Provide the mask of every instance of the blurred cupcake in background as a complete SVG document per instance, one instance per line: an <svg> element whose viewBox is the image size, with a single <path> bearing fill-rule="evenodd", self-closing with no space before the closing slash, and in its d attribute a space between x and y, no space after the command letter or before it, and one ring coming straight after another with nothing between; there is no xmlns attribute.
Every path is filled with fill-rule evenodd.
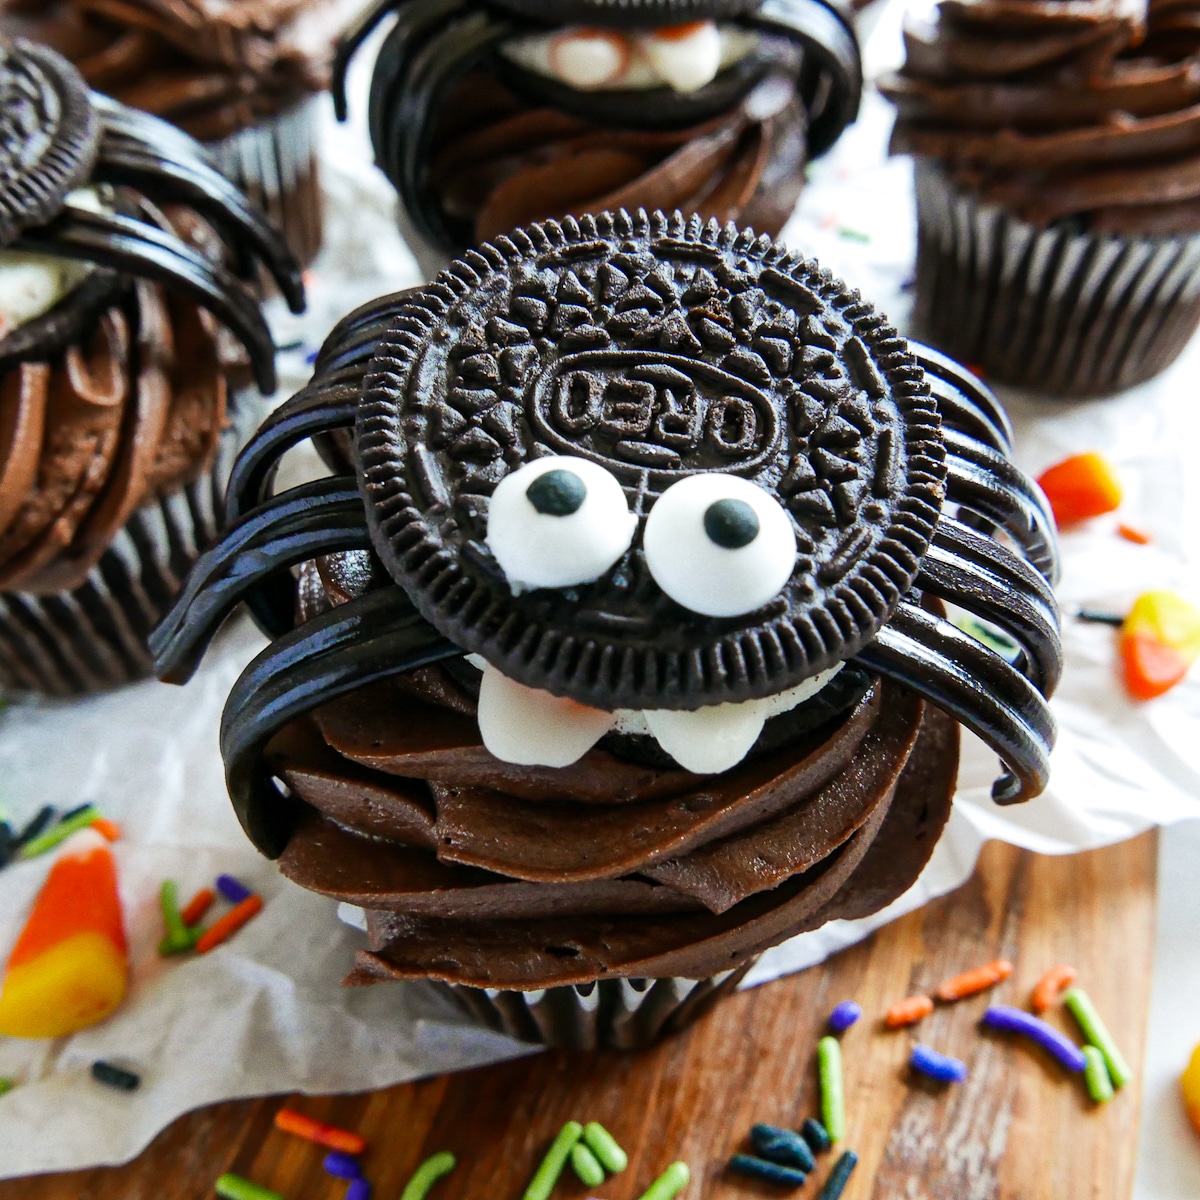
<svg viewBox="0 0 1200 1200"><path fill-rule="evenodd" d="M981 370L990 378L1057 395L1079 397L1107 395L1151 378L1174 361L1200 321L1200 9L1195 0L1154 0L1147 8L1111 3L1065 4L1039 0L942 0L934 25L912 24L906 31L906 64L880 87L899 109L890 149L917 159L918 241L916 326L920 336Z"/></svg>

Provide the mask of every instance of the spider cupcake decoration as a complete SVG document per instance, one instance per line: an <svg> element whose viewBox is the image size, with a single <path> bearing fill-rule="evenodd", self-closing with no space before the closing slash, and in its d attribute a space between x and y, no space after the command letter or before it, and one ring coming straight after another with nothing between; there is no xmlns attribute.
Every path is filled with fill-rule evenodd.
<svg viewBox="0 0 1200 1200"><path fill-rule="evenodd" d="M778 233L802 186L805 161L826 151L856 115L861 91L861 63L855 35L837 7L820 0L513 0L380 0L343 39L335 65L333 89L340 116L346 115L345 74L350 59L385 15L397 14L375 66L370 103L370 129L377 162L399 192L402 210L421 238L442 251L458 250L534 220L622 207L680 208Z"/></svg>

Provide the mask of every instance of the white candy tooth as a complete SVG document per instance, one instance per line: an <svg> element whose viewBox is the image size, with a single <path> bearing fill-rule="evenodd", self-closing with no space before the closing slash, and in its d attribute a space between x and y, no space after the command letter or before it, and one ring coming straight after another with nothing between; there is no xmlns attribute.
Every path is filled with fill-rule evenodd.
<svg viewBox="0 0 1200 1200"><path fill-rule="evenodd" d="M660 78L678 92L685 93L697 90L713 80L721 69L722 55L721 36L714 22L704 21L688 27L686 32L676 35L670 30L649 34L641 43L641 47Z"/></svg>
<svg viewBox="0 0 1200 1200"><path fill-rule="evenodd" d="M745 702L715 705L692 711L650 710L644 713L648 728L661 747L685 769L697 773L719 773L731 768L743 759L760 735L767 716L767 701L753 700Z"/></svg>
<svg viewBox="0 0 1200 1200"><path fill-rule="evenodd" d="M628 42L618 34L596 30L581 30L561 35L550 43L548 54L551 69L564 83L581 90L596 89L612 83L618 79L627 67L630 55Z"/></svg>
<svg viewBox="0 0 1200 1200"><path fill-rule="evenodd" d="M543 690L528 687L508 678L488 664L482 674L478 707L478 722L484 746L497 758L514 764L565 767L577 762L607 731L613 723L613 714L555 696Z"/></svg>

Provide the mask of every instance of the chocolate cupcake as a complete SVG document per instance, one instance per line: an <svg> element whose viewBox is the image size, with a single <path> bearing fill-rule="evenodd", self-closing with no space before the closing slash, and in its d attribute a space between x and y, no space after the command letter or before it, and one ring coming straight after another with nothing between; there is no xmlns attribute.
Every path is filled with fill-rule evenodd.
<svg viewBox="0 0 1200 1200"><path fill-rule="evenodd" d="M1200 321L1200 9L1190 0L1155 0L1141 12L1116 4L1066 5L1048 0L942 0L935 27L915 26L906 31L907 61L901 72L880 84L899 109L891 151L917 156L918 244L916 319L919 334L996 379L1064 397L1110 394L1151 378L1172 363Z"/></svg>
<svg viewBox="0 0 1200 1200"><path fill-rule="evenodd" d="M821 0L794 0L783 6L752 0L501 0L495 5L434 0L377 4L341 44L333 92L343 117L345 65L377 21L394 8L399 14L374 66L369 121L377 162L399 192L402 226L419 241L417 249L450 254L533 221L623 207L682 208L777 234L792 210L802 186L806 160L827 150L857 113L862 69L854 33L837 8Z"/></svg>
<svg viewBox="0 0 1200 1200"><path fill-rule="evenodd" d="M344 26L362 7L362 0L105 0L0 0L0 33L46 42L73 62L91 87L135 108L157 114L205 144L219 167L283 232L293 253L305 268L314 260L322 242L322 217L313 97L328 87L334 42Z"/></svg>
<svg viewBox="0 0 1200 1200"><path fill-rule="evenodd" d="M146 638L168 609L186 572L219 530L219 499L259 390L274 388L274 346L247 284L234 273L266 263L297 311L304 305L297 266L277 233L207 161L198 145L166 123L92 93L69 62L44 46L19 40L0 43L0 444L0 690L70 694L110 687L152 673Z"/></svg>
<svg viewBox="0 0 1200 1200"><path fill-rule="evenodd" d="M267 420L237 462L226 501L231 530L200 562L154 642L163 678L185 680L223 618L244 599L273 640L232 689L221 730L230 795L248 836L297 883L349 905L370 937L346 983L435 979L492 1026L550 1044L637 1044L679 1024L736 981L761 950L831 919L873 913L916 880L949 813L962 723L991 743L1006 764L994 794L1001 804L1034 797L1045 784L1054 727L1045 702L1060 673L1053 525L1038 489L1010 463L1008 425L993 396L946 358L906 344L855 292L768 238L692 217L618 213L531 226L467 254L429 285L375 302L344 319L324 345L311 384ZM273 496L279 456L303 438L316 438L332 476ZM948 622L943 604L965 609L1012 639L1012 662Z"/></svg>

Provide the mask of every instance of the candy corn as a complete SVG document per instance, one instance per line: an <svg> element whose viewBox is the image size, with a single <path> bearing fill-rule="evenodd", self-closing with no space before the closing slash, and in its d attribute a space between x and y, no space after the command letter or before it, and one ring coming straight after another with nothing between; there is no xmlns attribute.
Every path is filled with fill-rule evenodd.
<svg viewBox="0 0 1200 1200"><path fill-rule="evenodd" d="M1197 1045L1181 1078L1182 1091L1186 1112L1197 1134L1200 1135L1200 1045Z"/></svg>
<svg viewBox="0 0 1200 1200"><path fill-rule="evenodd" d="M1056 522L1060 528L1116 510L1122 501L1122 489L1114 468L1106 459L1095 453L1085 453L1071 457L1056 464L1043 473L1037 481L1050 503Z"/></svg>
<svg viewBox="0 0 1200 1200"><path fill-rule="evenodd" d="M103 1020L117 1008L125 996L128 979L128 962L114 859L102 836L86 830L67 841L37 898L31 914L9 958L0 995L0 1035L24 1038L49 1038L67 1035Z"/></svg>
<svg viewBox="0 0 1200 1200"><path fill-rule="evenodd" d="M1139 596L1120 629L1120 648L1124 681L1129 692L1135 699L1146 700L1160 696L1181 681L1200 654L1200 610L1170 591L1152 591Z"/></svg>

